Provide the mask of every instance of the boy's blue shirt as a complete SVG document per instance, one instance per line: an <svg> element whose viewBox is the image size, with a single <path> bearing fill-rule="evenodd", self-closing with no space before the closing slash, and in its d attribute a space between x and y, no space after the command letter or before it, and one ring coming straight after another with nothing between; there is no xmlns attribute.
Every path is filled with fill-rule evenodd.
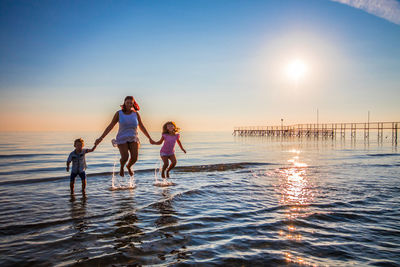
<svg viewBox="0 0 400 267"><path fill-rule="evenodd" d="M85 171L87 167L85 156L85 155L89 149L81 149L83 150L79 153L76 153L76 150L72 151L69 155L67 162L72 162L71 174L72 173L80 173Z"/></svg>

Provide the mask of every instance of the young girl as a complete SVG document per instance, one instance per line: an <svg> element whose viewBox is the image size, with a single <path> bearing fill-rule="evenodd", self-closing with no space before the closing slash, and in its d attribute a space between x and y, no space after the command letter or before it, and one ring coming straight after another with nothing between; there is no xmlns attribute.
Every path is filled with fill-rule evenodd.
<svg viewBox="0 0 400 267"><path fill-rule="evenodd" d="M160 155L163 162L162 172L161 174L162 178L169 178L169 173L172 168L174 168L177 162L174 152L175 143L177 142L182 151L186 154L186 150L183 147L179 139L180 136L178 132L179 130L174 122L171 121L164 123L163 128L162 135L161 139L157 142L151 142L152 144L157 145L164 143L160 151ZM169 160L171 162L169 165Z"/></svg>

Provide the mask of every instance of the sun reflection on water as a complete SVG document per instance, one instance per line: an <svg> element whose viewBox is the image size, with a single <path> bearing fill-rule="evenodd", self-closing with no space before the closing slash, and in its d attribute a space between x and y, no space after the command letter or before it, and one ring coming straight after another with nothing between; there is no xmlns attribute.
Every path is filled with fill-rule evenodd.
<svg viewBox="0 0 400 267"><path fill-rule="evenodd" d="M309 206L314 200L315 196L314 186L307 175L308 165L305 163L300 161L300 156L301 151L293 149L288 152L295 154L287 161L291 165L288 167L282 168L275 170L279 178L279 182L275 189L279 194L279 200L280 204L286 207L285 213L287 228L279 231L279 235L286 239L298 243L302 243L303 237L300 231L295 226L296 219L309 216L311 213ZM315 266L315 265L301 257L296 256L285 250L284 255L286 262L295 263L300 265Z"/></svg>

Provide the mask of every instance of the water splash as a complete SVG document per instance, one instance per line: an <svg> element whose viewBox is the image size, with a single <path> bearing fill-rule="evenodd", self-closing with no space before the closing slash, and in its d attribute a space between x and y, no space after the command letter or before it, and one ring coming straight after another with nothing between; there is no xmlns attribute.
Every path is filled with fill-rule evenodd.
<svg viewBox="0 0 400 267"><path fill-rule="evenodd" d="M112 184L110 190L121 190L134 189L136 186L134 175L134 172L132 176L129 175L129 180L125 177L116 176L115 174L116 172L116 168L118 160L118 154L114 152L115 157L114 158L114 162L112 174ZM112 138L111 142L114 147L117 147L116 140Z"/></svg>
<svg viewBox="0 0 400 267"><path fill-rule="evenodd" d="M165 178L161 178L161 180L158 179L160 175L161 172L162 164L161 160L159 160L158 164L158 168L157 166L157 162L155 165L154 174L155 180L154 184L155 186L164 187L173 185L175 184L169 181Z"/></svg>

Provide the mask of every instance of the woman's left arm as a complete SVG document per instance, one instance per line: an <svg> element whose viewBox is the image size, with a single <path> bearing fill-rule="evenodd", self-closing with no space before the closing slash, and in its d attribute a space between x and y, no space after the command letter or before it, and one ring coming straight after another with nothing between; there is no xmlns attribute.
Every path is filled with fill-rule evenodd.
<svg viewBox="0 0 400 267"><path fill-rule="evenodd" d="M139 127L140 129L143 133L150 141L151 142L153 141L154 142L150 136L142 121L140 116L138 112L136 113L137 115L138 120L139 124Z"/></svg>

